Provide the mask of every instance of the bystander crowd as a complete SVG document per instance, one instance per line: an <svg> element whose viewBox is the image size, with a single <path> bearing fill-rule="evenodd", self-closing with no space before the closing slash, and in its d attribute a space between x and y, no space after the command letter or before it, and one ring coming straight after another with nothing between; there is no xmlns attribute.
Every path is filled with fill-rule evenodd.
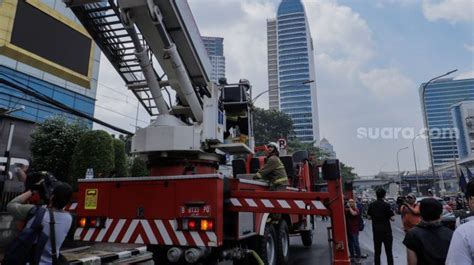
<svg viewBox="0 0 474 265"><path fill-rule="evenodd" d="M409 230L415 226L421 221L419 205L416 201L416 196L412 193L411 193L406 196L406 201L401 205L400 210L403 226L405 233Z"/></svg>
<svg viewBox="0 0 474 265"><path fill-rule="evenodd" d="M462 224L455 230L449 249L447 256L446 265L474 265L474 216L472 216L464 219ZM471 212L474 212L474 181L470 181L467 185L465 194L467 201L468 207Z"/></svg>
<svg viewBox="0 0 474 265"><path fill-rule="evenodd" d="M420 211L421 219L420 223L408 231L405 236L403 243L407 248L407 255L408 265L444 265L446 260L447 253L453 232L448 228L442 225L441 220L441 216L443 209L442 203L433 198L425 198L420 203Z"/></svg>

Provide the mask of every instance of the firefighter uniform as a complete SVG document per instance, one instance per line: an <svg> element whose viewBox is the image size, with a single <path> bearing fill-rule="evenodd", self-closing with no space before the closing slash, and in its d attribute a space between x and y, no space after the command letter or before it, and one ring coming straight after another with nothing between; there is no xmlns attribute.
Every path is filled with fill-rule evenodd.
<svg viewBox="0 0 474 265"><path fill-rule="evenodd" d="M270 190L285 190L288 185L288 178L283 164L277 155L272 155L268 157L266 164L256 173L255 179L262 179L269 182Z"/></svg>

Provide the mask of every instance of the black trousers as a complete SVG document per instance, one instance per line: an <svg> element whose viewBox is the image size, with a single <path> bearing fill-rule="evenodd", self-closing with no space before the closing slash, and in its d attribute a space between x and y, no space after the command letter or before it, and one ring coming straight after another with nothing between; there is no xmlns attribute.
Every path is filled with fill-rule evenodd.
<svg viewBox="0 0 474 265"><path fill-rule="evenodd" d="M394 263L393 255L392 251L393 239L392 233L388 231L380 231L375 230L373 231L374 249L374 263L375 265L379 265L381 264L381 260L380 260L382 244L383 243L384 245L387 258L387 264L389 265L393 265Z"/></svg>

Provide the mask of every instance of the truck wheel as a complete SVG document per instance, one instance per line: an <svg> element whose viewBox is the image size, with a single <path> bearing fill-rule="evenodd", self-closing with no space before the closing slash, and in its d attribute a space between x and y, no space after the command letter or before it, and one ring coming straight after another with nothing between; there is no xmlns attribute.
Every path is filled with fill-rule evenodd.
<svg viewBox="0 0 474 265"><path fill-rule="evenodd" d="M312 245L313 237L313 232L312 230L309 230L305 231L301 231L300 233L303 245L306 247L310 247Z"/></svg>
<svg viewBox="0 0 474 265"><path fill-rule="evenodd" d="M277 238L274 226L271 224L266 224L265 231L263 236L259 238L257 246L257 252L263 261L265 265L277 265Z"/></svg>
<svg viewBox="0 0 474 265"><path fill-rule="evenodd" d="M147 245L147 249L148 251L153 253L153 260L155 264L166 265L171 265L174 263L169 262L167 258L166 251L158 246L154 245Z"/></svg>
<svg viewBox="0 0 474 265"><path fill-rule="evenodd" d="M278 225L277 238L277 264L280 265L285 265L289 264L289 229L286 221L285 220L281 220Z"/></svg>

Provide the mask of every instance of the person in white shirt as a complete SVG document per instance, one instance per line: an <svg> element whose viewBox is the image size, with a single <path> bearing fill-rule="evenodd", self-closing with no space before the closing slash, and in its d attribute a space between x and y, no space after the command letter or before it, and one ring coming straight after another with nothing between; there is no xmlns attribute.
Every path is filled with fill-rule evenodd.
<svg viewBox="0 0 474 265"><path fill-rule="evenodd" d="M452 238L448 252L446 263L446 265L474 265L474 215L463 220L463 224L458 227L455 231ZM470 181L467 185L465 194L467 201L469 209L472 213L474 210L474 181Z"/></svg>

